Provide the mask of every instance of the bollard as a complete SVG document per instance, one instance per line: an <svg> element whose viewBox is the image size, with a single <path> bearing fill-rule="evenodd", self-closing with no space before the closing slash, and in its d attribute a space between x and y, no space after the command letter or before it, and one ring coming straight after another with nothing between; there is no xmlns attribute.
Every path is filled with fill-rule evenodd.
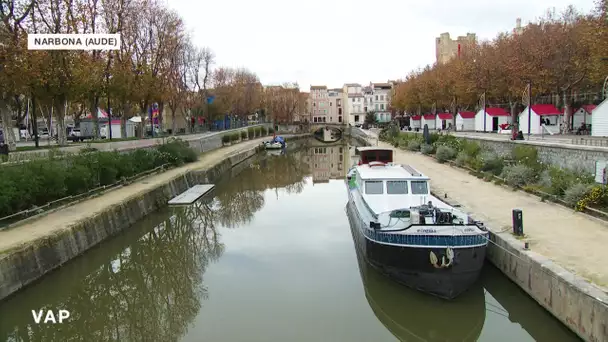
<svg viewBox="0 0 608 342"><path fill-rule="evenodd" d="M523 230L523 214L522 210L518 209L513 209L512 214L513 230L513 234L517 236L522 236L524 235Z"/></svg>

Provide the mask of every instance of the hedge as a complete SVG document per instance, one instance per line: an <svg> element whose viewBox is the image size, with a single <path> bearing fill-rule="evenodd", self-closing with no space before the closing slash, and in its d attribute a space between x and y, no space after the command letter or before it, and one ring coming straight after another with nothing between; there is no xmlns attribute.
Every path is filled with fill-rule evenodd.
<svg viewBox="0 0 608 342"><path fill-rule="evenodd" d="M587 207L608 208L608 190L605 186L595 184L593 175L577 170L562 168L544 163L539 159L537 149L532 146L515 146L507 155L502 155L474 141L456 137L452 135L441 135L437 133L430 133L430 146L424 142L422 134L410 133L403 133L393 127L389 127L380 133L379 139L402 149L421 152L435 157L438 162L445 162L454 158L456 166L465 167L473 170L472 174L487 180L498 177L513 188L521 188L527 191L547 195L566 203L575 209L581 211Z"/></svg>
<svg viewBox="0 0 608 342"><path fill-rule="evenodd" d="M160 166L169 164L176 166L196 161L198 157L195 151L190 148L186 142L179 140L172 140L153 149L139 149L129 153L109 152L80 152L80 154L55 158L33 160L29 162L2 167L0 181L0 218L70 196L82 194L98 187L113 184L125 178L131 177Z"/></svg>

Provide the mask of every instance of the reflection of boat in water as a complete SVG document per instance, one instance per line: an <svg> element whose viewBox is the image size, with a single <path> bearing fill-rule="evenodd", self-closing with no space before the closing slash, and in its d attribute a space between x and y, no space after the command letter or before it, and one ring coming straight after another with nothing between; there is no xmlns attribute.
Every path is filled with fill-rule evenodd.
<svg viewBox="0 0 608 342"><path fill-rule="evenodd" d="M286 152L281 148L279 149L267 149L266 151L267 155L274 156L279 156L284 154Z"/></svg>
<svg viewBox="0 0 608 342"><path fill-rule="evenodd" d="M475 285L465 293L454 300L448 301L429 296L401 285L388 279L367 263L361 252L357 247L357 258L367 301L377 318L394 336L403 341L477 341L484 325L485 317L485 300L483 288L480 284Z"/></svg>
<svg viewBox="0 0 608 342"><path fill-rule="evenodd" d="M353 229L355 241L367 260L374 266L395 280L415 289L443 298L452 299L463 293L477 281L484 262L488 231L471 221L467 214L448 205L430 194L429 178L425 176L410 166L393 164L392 150L370 147L360 147L361 157L360 163L348 172L347 186L349 198L347 209L349 219L353 219Z"/></svg>
<svg viewBox="0 0 608 342"><path fill-rule="evenodd" d="M276 142L268 141L263 143L265 144L264 145L267 150L279 150L283 149L283 144L279 143L281 142ZM286 142L285 145L286 147Z"/></svg>

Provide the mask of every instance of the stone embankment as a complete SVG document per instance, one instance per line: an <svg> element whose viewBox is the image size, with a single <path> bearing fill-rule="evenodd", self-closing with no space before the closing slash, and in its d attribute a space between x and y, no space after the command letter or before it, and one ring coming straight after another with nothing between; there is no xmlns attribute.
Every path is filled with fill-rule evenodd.
<svg viewBox="0 0 608 342"><path fill-rule="evenodd" d="M221 136L209 139L204 138L199 141L190 141L190 145L200 152L209 151L201 156L198 161L139 181L46 215L36 220L29 220L25 223L0 232L0 300L3 299L106 239L126 229L147 215L167 205L167 201L196 183L209 183L218 179L226 172L246 159L256 154L261 148L261 144L267 137L247 141L221 149ZM285 136L291 142L309 135Z"/></svg>
<svg viewBox="0 0 608 342"><path fill-rule="evenodd" d="M586 215L558 205L542 202L536 197L521 191L514 191L481 180L460 169L437 163L433 158L416 153L396 149L395 162L410 164L431 178L432 191L442 199L447 195L447 202L458 204L475 218L484 222L491 232L491 242L488 247L488 259L539 303L583 339L587 341L608 341L608 264L602 261L608 259L608 227L605 223ZM579 159L584 152L558 146L536 147L540 149L545 148L545 157L554 151L565 159ZM512 232L512 209L523 210L524 239L515 238ZM380 142L379 146L393 148L389 144ZM492 144L513 144L513 142L503 141ZM529 250L524 249L524 242L529 242Z"/></svg>

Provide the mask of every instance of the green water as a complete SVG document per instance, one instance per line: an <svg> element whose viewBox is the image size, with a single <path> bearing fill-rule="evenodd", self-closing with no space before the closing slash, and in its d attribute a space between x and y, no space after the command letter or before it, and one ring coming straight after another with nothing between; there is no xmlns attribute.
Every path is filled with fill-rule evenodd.
<svg viewBox="0 0 608 342"><path fill-rule="evenodd" d="M348 145L325 145L318 146L243 164L219 183L213 195L193 206L167 209L150 216L123 234L104 243L0 304L0 341L294 341L552 341L578 341L576 337L490 265L486 266L479 284L454 302L446 302L409 290L379 275L357 257L344 208L347 198L343 176L350 165ZM70 310L71 317L63 324L35 324L30 310Z"/></svg>

